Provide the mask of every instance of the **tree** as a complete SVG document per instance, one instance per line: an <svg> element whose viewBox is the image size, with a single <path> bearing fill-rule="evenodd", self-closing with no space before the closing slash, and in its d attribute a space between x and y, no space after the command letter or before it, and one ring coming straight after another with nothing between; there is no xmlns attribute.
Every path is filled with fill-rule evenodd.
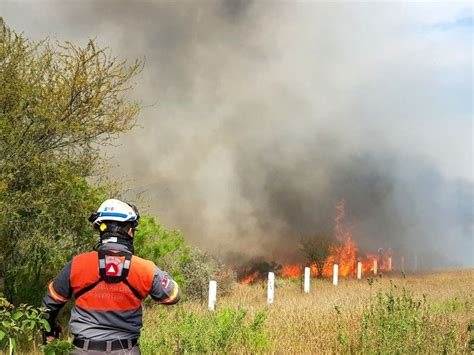
<svg viewBox="0 0 474 355"><path fill-rule="evenodd" d="M140 219L140 223L134 239L135 254L146 259L152 260L155 264L169 273L179 283L184 282L184 277L180 265L189 261L189 255L191 248L184 243L184 238L179 230L169 230L161 226L154 216L145 216Z"/></svg>
<svg viewBox="0 0 474 355"><path fill-rule="evenodd" d="M300 249L305 255L309 263L316 266L317 270L318 277L322 277L323 270L324 264L330 252L330 247L332 244L332 238L325 236L317 235L312 237L304 239L300 242Z"/></svg>
<svg viewBox="0 0 474 355"><path fill-rule="evenodd" d="M220 294L228 293L235 281L235 272L221 263L210 255L196 248L186 244L183 236L179 230L169 230L160 225L158 221L152 216L144 216L141 220L134 239L135 253L139 256L153 261L159 267L170 274L180 285L183 289L186 298L203 300L208 290L208 285L210 280L217 280Z"/></svg>
<svg viewBox="0 0 474 355"><path fill-rule="evenodd" d="M39 300L45 283L72 255L89 248L93 242L94 235L87 221L87 216L105 196L113 192L111 184L90 184L90 178L100 181L105 175L104 163L100 154L100 148L112 142L119 134L133 128L140 106L125 96L131 88L130 80L141 70L141 63L137 62L130 65L112 56L107 48L99 48L94 41L89 41L85 47L78 47L69 42L53 44L47 39L36 43L8 28L0 19L0 242L2 246L0 250L0 277L4 278L4 293L10 301L34 302Z"/></svg>

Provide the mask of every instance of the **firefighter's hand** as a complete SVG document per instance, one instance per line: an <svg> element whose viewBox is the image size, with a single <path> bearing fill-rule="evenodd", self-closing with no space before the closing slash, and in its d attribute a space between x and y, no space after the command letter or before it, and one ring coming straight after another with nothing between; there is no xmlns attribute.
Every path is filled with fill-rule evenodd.
<svg viewBox="0 0 474 355"><path fill-rule="evenodd" d="M51 327L51 331L47 331L43 328L42 327L43 344L45 344L45 345L59 338L60 333L62 333L62 330L60 326L58 325L53 326L55 327Z"/></svg>

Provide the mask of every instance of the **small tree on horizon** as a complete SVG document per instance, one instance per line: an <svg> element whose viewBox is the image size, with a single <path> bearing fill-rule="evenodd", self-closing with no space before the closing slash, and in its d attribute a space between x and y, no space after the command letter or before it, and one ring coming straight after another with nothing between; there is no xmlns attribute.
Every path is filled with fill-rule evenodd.
<svg viewBox="0 0 474 355"><path fill-rule="evenodd" d="M323 270L325 262L328 257L330 253L330 247L333 243L333 239L327 236L321 235L316 235L314 236L305 238L300 241L300 249L306 257L308 262L316 267L317 271L317 277L322 277Z"/></svg>

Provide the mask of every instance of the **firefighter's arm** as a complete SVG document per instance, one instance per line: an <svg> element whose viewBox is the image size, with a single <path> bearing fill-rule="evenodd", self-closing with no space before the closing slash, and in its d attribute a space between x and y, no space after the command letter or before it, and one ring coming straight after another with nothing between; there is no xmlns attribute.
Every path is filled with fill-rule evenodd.
<svg viewBox="0 0 474 355"><path fill-rule="evenodd" d="M56 319L59 312L72 295L72 289L70 283L71 266L73 262L69 262L61 271L54 280L48 283L47 290L41 306L48 310L48 322L50 326L50 331L44 331L44 341L51 341L59 336L61 329L56 323Z"/></svg>
<svg viewBox="0 0 474 355"><path fill-rule="evenodd" d="M168 305L175 304L180 301L181 297L181 290L177 283L166 273L156 267L154 275L153 283L152 288L150 294L155 301L161 304Z"/></svg>

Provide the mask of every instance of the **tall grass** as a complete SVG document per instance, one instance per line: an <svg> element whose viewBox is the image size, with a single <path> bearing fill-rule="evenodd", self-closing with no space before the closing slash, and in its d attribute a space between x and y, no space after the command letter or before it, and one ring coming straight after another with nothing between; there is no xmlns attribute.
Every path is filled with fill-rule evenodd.
<svg viewBox="0 0 474 355"><path fill-rule="evenodd" d="M303 294L300 280L276 280L275 299L274 304L266 305L266 285L261 283L250 286L237 285L231 294L223 297L218 296L217 312L207 311L207 304L188 301L175 306L146 305L144 313L144 326L140 341L142 354L185 353L294 353L298 354L329 353L391 354L420 353L469 354L474 353L474 316L473 312L474 294L474 270L462 270L424 274L409 275L405 277L396 274L365 280L341 279L337 287L332 285L331 280L313 280L310 294ZM68 349L59 343L49 347L50 353L61 354ZM19 353L37 353L26 344L19 349Z"/></svg>
<svg viewBox="0 0 474 355"><path fill-rule="evenodd" d="M468 329L473 319L474 270L411 275L406 278L395 274L386 277L360 281L352 279L341 279L337 288L328 280L313 280L310 294L302 294L300 280L277 280L274 305L266 305L266 287L264 283L247 286L238 285L230 296L218 297L218 311L214 314L209 312L205 304L187 302L178 307L167 308L155 306L146 310L141 342L143 354L170 352L194 352L247 353L251 352L288 353L469 353L474 342Z"/></svg>
<svg viewBox="0 0 474 355"><path fill-rule="evenodd" d="M141 349L143 353L195 353L222 352L226 353L233 352L257 352L269 349L269 341L266 331L263 326L266 316L264 311L259 311L252 317L248 317L247 311L241 308L234 309L226 308L216 312L198 311L184 307L178 306L172 314L163 309L155 309L152 316L148 321L151 325L144 329L141 340Z"/></svg>
<svg viewBox="0 0 474 355"><path fill-rule="evenodd" d="M340 352L363 353L432 353L460 353L468 351L467 343L457 342L457 331L455 322L438 314L433 313L427 301L427 297L416 298L404 288L400 291L394 286L389 292L378 292L374 303L369 305L363 312L359 330L348 334L343 321L338 322L339 331L338 338ZM340 315L341 311L336 307L336 312Z"/></svg>

